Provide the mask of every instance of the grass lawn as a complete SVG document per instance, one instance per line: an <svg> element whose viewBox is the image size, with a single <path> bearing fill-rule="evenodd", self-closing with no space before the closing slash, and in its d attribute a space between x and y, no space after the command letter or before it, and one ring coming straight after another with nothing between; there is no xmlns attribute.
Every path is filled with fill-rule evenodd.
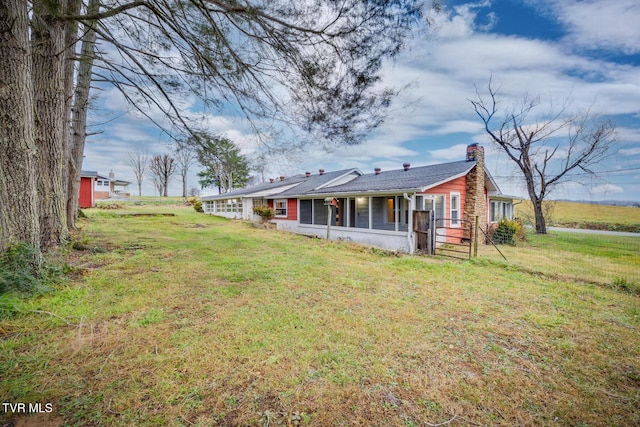
<svg viewBox="0 0 640 427"><path fill-rule="evenodd" d="M640 232L640 208L627 206L613 206L571 202L554 201L550 202L552 206L550 219L547 220L547 225L564 227L593 229L614 230L636 232ZM532 206L530 201L525 201L515 205L515 215L526 220L531 223L534 223Z"/></svg>
<svg viewBox="0 0 640 427"><path fill-rule="evenodd" d="M553 277L482 258L471 262L396 255L347 243L327 242L196 213L185 206L131 206L125 210L176 212L176 217L122 217L119 210L88 210L81 235L87 250L71 252L69 261L78 268L67 285L52 293L23 302L20 315L0 321L0 397L3 402L52 402L53 413L17 418L18 423L35 422L42 425L171 426L331 426L540 425L624 426L640 424L640 297L589 281ZM11 415L0 413L0 424L9 422Z"/></svg>

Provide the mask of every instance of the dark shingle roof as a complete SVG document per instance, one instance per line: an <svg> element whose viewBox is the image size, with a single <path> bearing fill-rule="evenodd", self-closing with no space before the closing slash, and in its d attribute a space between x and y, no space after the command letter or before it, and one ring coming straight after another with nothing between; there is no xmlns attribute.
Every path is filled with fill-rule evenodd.
<svg viewBox="0 0 640 427"><path fill-rule="evenodd" d="M358 170L354 168L350 169L347 169L335 171L327 172L322 175L313 175L305 179L298 185L277 195L284 198L304 195L336 179L355 171L360 174Z"/></svg>
<svg viewBox="0 0 640 427"><path fill-rule="evenodd" d="M361 176L345 184L323 188L316 190L308 191L306 195L346 193L376 192L379 191L396 191L414 190L428 188L466 174L477 163L474 161L458 161L456 162L433 165L412 168L408 170L394 170L381 172L377 175L374 173Z"/></svg>
<svg viewBox="0 0 640 427"><path fill-rule="evenodd" d="M212 200L246 196L267 191L266 197L290 198L308 196L344 194L358 194L362 193L415 191L430 188L440 184L465 175L476 165L476 161L468 161L467 160L412 168L406 171L401 169L361 175L346 183L329 186L325 186L332 181L352 173L361 174L357 169L346 169L337 171L327 172L322 175L313 175L309 177L298 175L271 183L264 183L218 195L203 197L202 200Z"/></svg>
<svg viewBox="0 0 640 427"><path fill-rule="evenodd" d="M305 179L306 179L304 175L297 175L273 182L267 182L254 185L249 187L238 189L222 194L202 197L202 201L221 199L226 199L236 197L240 197L251 194L271 190L275 192L278 188L285 187L299 183Z"/></svg>

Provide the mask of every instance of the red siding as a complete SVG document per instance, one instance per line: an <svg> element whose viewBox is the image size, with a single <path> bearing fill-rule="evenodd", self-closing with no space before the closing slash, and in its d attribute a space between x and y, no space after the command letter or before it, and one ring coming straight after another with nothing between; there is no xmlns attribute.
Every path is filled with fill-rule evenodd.
<svg viewBox="0 0 640 427"><path fill-rule="evenodd" d="M461 205L464 205L464 201L466 193L466 176L463 176L442 184L432 188L424 192L423 194L441 195L443 194L447 195L447 200L449 197L449 192L456 192L460 193L461 199Z"/></svg>
<svg viewBox="0 0 640 427"><path fill-rule="evenodd" d="M93 179L89 177L81 177L80 183L79 206L81 208L88 208L93 207Z"/></svg>
<svg viewBox="0 0 640 427"><path fill-rule="evenodd" d="M297 214L297 208L298 206L297 199L288 199L287 220L297 220L298 215Z"/></svg>
<svg viewBox="0 0 640 427"><path fill-rule="evenodd" d="M287 220L297 220L298 215L297 214L297 208L298 206L297 199L287 199L287 218L281 217L277 217L274 219ZM269 199L267 202L270 208L275 209L275 204L273 199ZM280 200L282 199L277 199Z"/></svg>
<svg viewBox="0 0 640 427"><path fill-rule="evenodd" d="M440 195L446 195L445 212L445 217L450 219L451 207L451 194L452 192L460 194L459 208L459 217L461 221L464 217L464 210L466 195L466 177L465 175L432 188L421 194ZM447 230L447 241L452 242L459 243L464 236L463 226L469 227L462 221L460 229L450 228ZM450 223L446 225L450 227Z"/></svg>

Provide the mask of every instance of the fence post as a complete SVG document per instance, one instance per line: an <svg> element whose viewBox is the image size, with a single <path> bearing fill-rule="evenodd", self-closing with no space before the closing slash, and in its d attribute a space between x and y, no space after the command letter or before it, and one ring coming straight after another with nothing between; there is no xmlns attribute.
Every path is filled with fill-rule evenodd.
<svg viewBox="0 0 640 427"><path fill-rule="evenodd" d="M475 215L475 226L473 235L474 253L474 257L477 257L478 251L478 242L479 232L478 234L479 228L479 217Z"/></svg>
<svg viewBox="0 0 640 427"><path fill-rule="evenodd" d="M469 239L470 237L469 244L468 259L470 260L472 257L472 244L475 236L474 232L474 228L472 223L468 223L469 231Z"/></svg>

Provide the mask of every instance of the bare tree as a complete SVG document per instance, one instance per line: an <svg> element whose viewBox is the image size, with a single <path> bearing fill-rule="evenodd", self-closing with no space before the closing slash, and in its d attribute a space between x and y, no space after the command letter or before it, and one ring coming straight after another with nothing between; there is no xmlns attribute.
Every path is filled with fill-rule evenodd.
<svg viewBox="0 0 640 427"><path fill-rule="evenodd" d="M534 211L536 234L546 234L546 224L543 206L543 202L558 184L579 180L583 177L598 176L595 166L614 153L615 145L615 125L609 120L604 120L594 116L588 111L570 115L565 105L559 112L552 112L543 119L530 118L540 105L540 98L531 99L525 95L522 101L502 116L498 117L499 89L493 89L490 79L485 97L476 89L477 99L470 100L476 113L480 118L491 141L503 151L522 173Z"/></svg>
<svg viewBox="0 0 640 427"><path fill-rule="evenodd" d="M158 176L154 175L152 177L152 182L154 189L157 193L158 196L162 196L164 187Z"/></svg>
<svg viewBox="0 0 640 427"><path fill-rule="evenodd" d="M168 195L168 185L172 175L175 173L177 165L174 158L170 157L167 153L163 155L156 155L151 160L149 168L157 179L158 182L162 189L162 196L167 197Z"/></svg>
<svg viewBox="0 0 640 427"><path fill-rule="evenodd" d="M173 154L176 160L178 171L182 179L182 197L187 198L187 182L188 172L191 166L192 166L196 163L197 157L194 148L185 140L176 140Z"/></svg>
<svg viewBox="0 0 640 427"><path fill-rule="evenodd" d="M129 153L129 164L134 173L138 185L139 193L139 197L141 197L141 190L143 179L149 165L149 159L147 154L139 150L138 150L133 153Z"/></svg>

